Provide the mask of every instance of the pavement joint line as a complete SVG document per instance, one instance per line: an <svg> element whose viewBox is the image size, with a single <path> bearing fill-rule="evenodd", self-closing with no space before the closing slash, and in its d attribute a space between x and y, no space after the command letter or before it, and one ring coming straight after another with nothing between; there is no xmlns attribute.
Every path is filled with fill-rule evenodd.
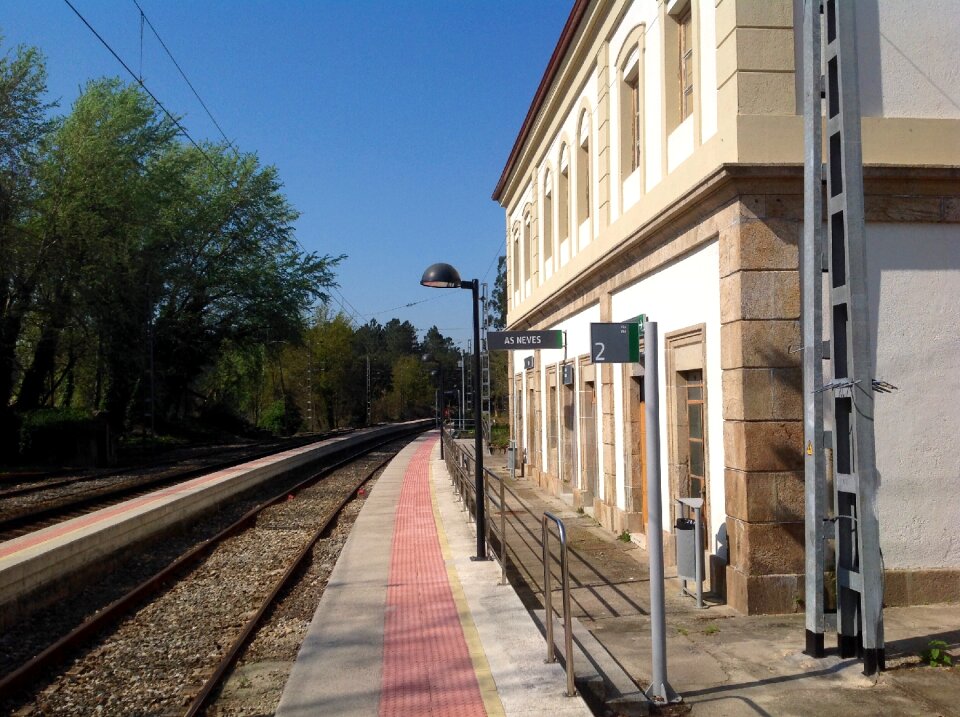
<svg viewBox="0 0 960 717"><path fill-rule="evenodd" d="M479 685L485 711L489 717L505 717L505 713L478 631L474 622L453 560L439 508L434 482L432 452L429 464L430 478L429 482L431 501L442 556L444 560L450 587L460 620L469 653Z"/></svg>

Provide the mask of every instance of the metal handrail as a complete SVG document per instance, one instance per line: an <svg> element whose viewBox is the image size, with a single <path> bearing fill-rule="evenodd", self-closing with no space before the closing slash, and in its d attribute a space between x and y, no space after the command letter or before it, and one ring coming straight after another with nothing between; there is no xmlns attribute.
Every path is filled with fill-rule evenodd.
<svg viewBox="0 0 960 717"><path fill-rule="evenodd" d="M507 585L506 567L507 563L506 515L507 510L505 496L505 479L485 467L484 472L487 477L496 480L499 486L497 504L500 514L499 538L501 549L500 553L501 575L500 585ZM488 498L486 515L488 524L488 545L489 543L489 517L491 513L489 509L490 505L489 492L488 493ZM489 481L486 481L485 486L489 486Z"/></svg>
<svg viewBox="0 0 960 717"><path fill-rule="evenodd" d="M488 480L484 480L485 521L483 527L485 544L489 547L491 533L498 534L500 543L501 585L506 585L507 547L506 516L507 507L505 479L484 466L483 472ZM472 495L476 507L475 485L473 479L471 455L453 440L446 431L442 431L442 440L446 441L445 459L453 488L462 504L462 509L468 510L468 520L474 518L475 513L469 510L467 497ZM490 521L491 504L500 510L499 531ZM491 480L496 480L499 489L492 495Z"/></svg>
<svg viewBox="0 0 960 717"><path fill-rule="evenodd" d="M569 574L567 556L567 538L564 522L549 512L544 512L542 520L542 539L543 551L545 619L548 664L556 661L553 632L553 615L549 544L549 522L553 522L557 527L560 544L560 554L564 631L564 639L567 685L566 696L571 697L576 695L574 680L572 622L570 603Z"/></svg>

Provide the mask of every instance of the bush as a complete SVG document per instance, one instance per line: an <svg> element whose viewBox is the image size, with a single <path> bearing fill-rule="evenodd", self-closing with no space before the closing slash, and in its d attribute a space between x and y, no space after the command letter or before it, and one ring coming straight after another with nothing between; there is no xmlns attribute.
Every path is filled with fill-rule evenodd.
<svg viewBox="0 0 960 717"><path fill-rule="evenodd" d="M261 417L260 426L276 435L289 436L295 433L300 429L302 422L302 416L292 397L288 396L283 399L277 400L268 406Z"/></svg>
<svg viewBox="0 0 960 717"><path fill-rule="evenodd" d="M492 448L503 450L507 449L509 446L509 425L495 423L491 429L491 437L490 442Z"/></svg>
<svg viewBox="0 0 960 717"><path fill-rule="evenodd" d="M89 460L90 446L91 441L96 442L97 436L97 421L84 411L67 408L49 408L28 412L22 415L19 436L19 453L23 460L47 463L70 461L78 459Z"/></svg>

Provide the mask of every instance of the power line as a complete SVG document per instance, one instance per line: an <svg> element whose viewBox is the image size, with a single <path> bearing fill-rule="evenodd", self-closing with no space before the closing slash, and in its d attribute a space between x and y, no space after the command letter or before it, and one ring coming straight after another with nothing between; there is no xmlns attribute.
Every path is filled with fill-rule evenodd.
<svg viewBox="0 0 960 717"><path fill-rule="evenodd" d="M225 182L232 185L232 181L193 138L179 120L173 115L144 83L141 76L137 75L77 9L69 0L63 0L68 6L113 56L126 71L149 96L154 102L175 125L180 132L207 161ZM239 154L235 146L226 137L219 125L210 114L202 100L184 75L184 78L190 86L221 134L235 153ZM294 241L306 255L310 253L295 234ZM163 41L151 24L151 29L163 46ZM167 49L168 54L183 76L182 71ZM149 21L141 11L142 16L149 25Z"/></svg>
<svg viewBox="0 0 960 717"><path fill-rule="evenodd" d="M503 251L503 255L505 255L506 249L506 238L503 243L498 249L492 260L488 266L481 280L481 282L485 280L489 274L491 269L500 257L501 255L501 248Z"/></svg>
<svg viewBox="0 0 960 717"><path fill-rule="evenodd" d="M346 298L337 286L329 287L338 294L339 298L331 296L341 307L351 320L351 324L355 322L359 326L363 324L363 322L359 313Z"/></svg>
<svg viewBox="0 0 960 717"><path fill-rule="evenodd" d="M238 150L228 138L208 107L186 75L184 71L171 52L148 17L146 15L139 4L138 0L132 0L139 11L141 16L141 21L145 21L167 55L179 72L181 76L200 104L229 147L239 154ZM142 28L141 30L141 44L142 42ZM142 62L142 48L141 50L141 64Z"/></svg>
<svg viewBox="0 0 960 717"><path fill-rule="evenodd" d="M409 308L420 304L438 300L444 298L442 295L411 302L400 306L392 307L392 308L362 315L365 317L372 317L393 311L405 308Z"/></svg>
<svg viewBox="0 0 960 717"><path fill-rule="evenodd" d="M180 122L163 104L137 75L130 68L117 53L93 27L69 0L63 0L68 6L96 37L164 113L169 119L210 164L213 169L229 184L233 181L226 176L213 160L192 137L186 129Z"/></svg>

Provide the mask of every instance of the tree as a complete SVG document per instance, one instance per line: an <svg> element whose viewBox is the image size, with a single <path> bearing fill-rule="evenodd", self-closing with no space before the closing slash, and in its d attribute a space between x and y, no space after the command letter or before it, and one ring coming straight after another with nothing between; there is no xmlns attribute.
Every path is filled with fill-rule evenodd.
<svg viewBox="0 0 960 717"><path fill-rule="evenodd" d="M431 415L433 404L433 390L430 384L427 369L417 355L405 355L397 358L392 366L392 386L386 398L390 417L399 420L404 420Z"/></svg>
<svg viewBox="0 0 960 717"><path fill-rule="evenodd" d="M188 195L170 209L176 214L170 221L162 282L156 285L155 317L157 340L157 361L165 367L167 386L174 399L188 395L190 383L204 370L225 340L241 346L262 342L297 341L306 325L307 309L314 300L327 300L326 290L334 284L333 269L344 258L301 253L294 237L292 224L298 215L284 198L275 167L262 167L254 155L233 155L223 147L207 146L202 156L194 147L179 150L188 157ZM182 401L173 400L170 405L182 409Z"/></svg>
<svg viewBox="0 0 960 717"><path fill-rule="evenodd" d="M509 398L509 352L503 351L497 351L490 354L491 389L491 402L492 410L496 413L507 409ZM489 322L495 329L502 330L506 327L506 256L500 256L498 260L497 276L491 295L491 306L489 314Z"/></svg>
<svg viewBox="0 0 960 717"><path fill-rule="evenodd" d="M38 264L42 273L36 284L32 310L40 330L34 341L27 341L22 347L31 349L15 406L22 411L39 407L50 397L43 392L53 377L65 329L85 327L96 340L96 376L91 404L108 409L117 428L121 426L141 361L131 361L131 347L139 358L143 319L148 310L144 274L147 269L144 260L160 198L163 177L154 172L156 160L173 146L177 128L169 119L158 114L151 100L141 91L118 80L90 81L64 121L43 141L38 177L37 217L31 224L33 242L50 248Z"/></svg>
<svg viewBox="0 0 960 717"><path fill-rule="evenodd" d="M498 259L496 279L491 294L491 300L488 307L488 324L493 328L497 330L502 330L506 328L507 322L506 281L506 256L500 256Z"/></svg>
<svg viewBox="0 0 960 717"><path fill-rule="evenodd" d="M34 203L37 196L35 175L40 142L53 125L46 115L54 105L43 101L46 90L46 72L43 58L36 49L20 46L0 57L0 447L9 433L11 415L9 405L19 372L17 346L33 302L34 288L38 278L37 265L49 248L38 244L28 232L26 226L35 211Z"/></svg>

